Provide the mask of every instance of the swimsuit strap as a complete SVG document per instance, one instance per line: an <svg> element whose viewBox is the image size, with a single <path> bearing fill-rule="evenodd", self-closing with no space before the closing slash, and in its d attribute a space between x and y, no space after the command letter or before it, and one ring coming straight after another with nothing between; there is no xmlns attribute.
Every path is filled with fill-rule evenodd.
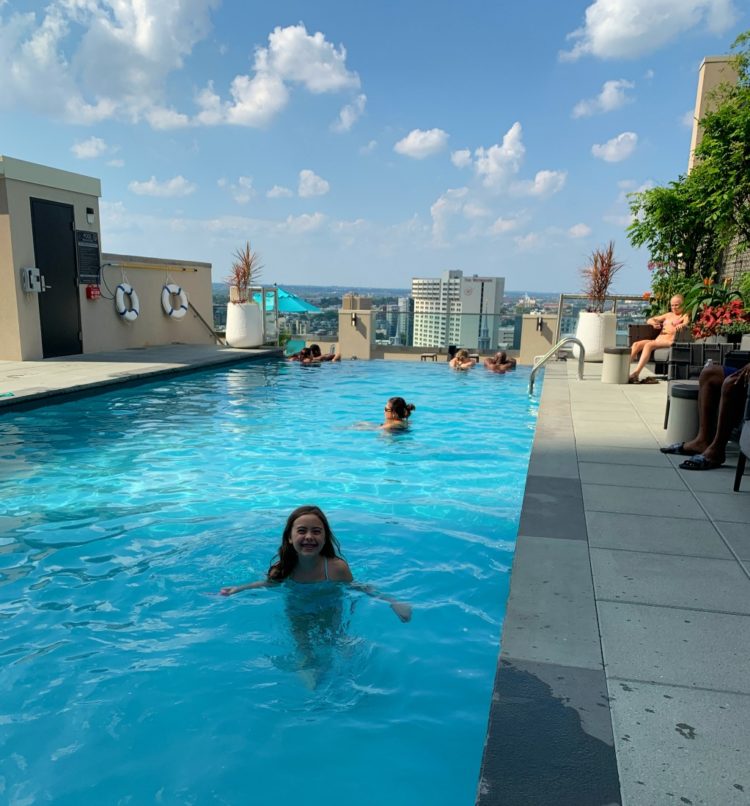
<svg viewBox="0 0 750 806"><path fill-rule="evenodd" d="M324 556L324 566L325 580L329 582L328 567L328 558Z"/></svg>

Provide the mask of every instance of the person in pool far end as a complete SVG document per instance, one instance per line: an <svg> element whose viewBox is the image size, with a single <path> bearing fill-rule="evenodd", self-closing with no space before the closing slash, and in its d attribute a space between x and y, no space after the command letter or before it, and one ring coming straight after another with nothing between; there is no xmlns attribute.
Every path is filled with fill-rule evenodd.
<svg viewBox="0 0 750 806"><path fill-rule="evenodd" d="M327 582L344 582L368 595L388 602L400 620L405 622L411 619L412 607L380 593L372 586L355 583L349 565L340 555L339 545L322 510L315 505L304 505L295 509L289 516L282 534L282 540L275 560L271 565L264 580L221 588L220 595L229 596L246 590L276 586L288 579L296 583L307 584Z"/></svg>
<svg viewBox="0 0 750 806"><path fill-rule="evenodd" d="M516 358L508 358L506 351L499 351L492 357L486 358L483 363L485 368L491 371L499 374L503 374L516 368Z"/></svg>
<svg viewBox="0 0 750 806"><path fill-rule="evenodd" d="M468 350L464 349L460 349L450 361L449 366L455 370L464 371L472 368L476 365L476 361L470 357Z"/></svg>
<svg viewBox="0 0 750 806"><path fill-rule="evenodd" d="M385 417L385 421L379 428L389 430L408 428L408 421L411 414L416 408L415 404L407 403L403 397L396 396L389 398L384 409Z"/></svg>

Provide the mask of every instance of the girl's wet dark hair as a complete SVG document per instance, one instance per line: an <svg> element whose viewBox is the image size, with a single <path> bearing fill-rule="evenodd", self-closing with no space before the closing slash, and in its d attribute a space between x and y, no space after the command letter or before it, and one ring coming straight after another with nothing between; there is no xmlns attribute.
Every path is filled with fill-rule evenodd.
<svg viewBox="0 0 750 806"><path fill-rule="evenodd" d="M310 345L310 349L312 357L321 357L322 354L320 346L315 343Z"/></svg>
<svg viewBox="0 0 750 806"><path fill-rule="evenodd" d="M289 516L283 531L281 544L276 557L269 568L267 574L268 580L281 581L289 577L298 563L298 555L291 542L292 531L294 523L299 517L310 514L315 515L321 522L324 529L325 541L320 553L323 557L331 558L340 557L340 547L330 527L328 520L320 508L314 505L304 505L295 509Z"/></svg>
<svg viewBox="0 0 750 806"><path fill-rule="evenodd" d="M403 397L395 396L397 397L391 397L387 402L387 406L389 406L394 414L401 419L408 419L412 411L416 409L416 405L406 402Z"/></svg>

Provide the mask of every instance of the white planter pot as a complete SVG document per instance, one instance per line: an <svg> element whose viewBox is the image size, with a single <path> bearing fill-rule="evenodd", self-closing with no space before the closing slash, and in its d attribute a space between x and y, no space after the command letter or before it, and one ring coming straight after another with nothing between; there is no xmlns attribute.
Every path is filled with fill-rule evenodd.
<svg viewBox="0 0 750 806"><path fill-rule="evenodd" d="M253 302L245 303L229 303L227 309L227 317L225 338L228 346L238 348L249 348L261 346L263 342L262 314L259 305Z"/></svg>
<svg viewBox="0 0 750 806"><path fill-rule="evenodd" d="M604 349L616 346L616 316L612 313L601 313L580 311L575 337L581 341L585 349L585 362L602 362ZM573 356L578 357L579 349L577 345L572 345Z"/></svg>

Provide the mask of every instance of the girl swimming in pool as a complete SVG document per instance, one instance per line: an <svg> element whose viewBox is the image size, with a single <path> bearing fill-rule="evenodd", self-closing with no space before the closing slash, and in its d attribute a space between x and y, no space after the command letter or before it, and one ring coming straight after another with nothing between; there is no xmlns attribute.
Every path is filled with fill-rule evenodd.
<svg viewBox="0 0 750 806"><path fill-rule="evenodd" d="M229 596L245 590L279 585L287 579L295 583L306 584L329 582L344 582L368 595L387 601L401 621L410 621L412 606L397 601L380 593L371 586L354 582L348 563L341 557L339 545L322 510L316 506L304 505L294 510L287 519L277 557L268 570L266 579L241 585L224 587L220 591L220 595Z"/></svg>

